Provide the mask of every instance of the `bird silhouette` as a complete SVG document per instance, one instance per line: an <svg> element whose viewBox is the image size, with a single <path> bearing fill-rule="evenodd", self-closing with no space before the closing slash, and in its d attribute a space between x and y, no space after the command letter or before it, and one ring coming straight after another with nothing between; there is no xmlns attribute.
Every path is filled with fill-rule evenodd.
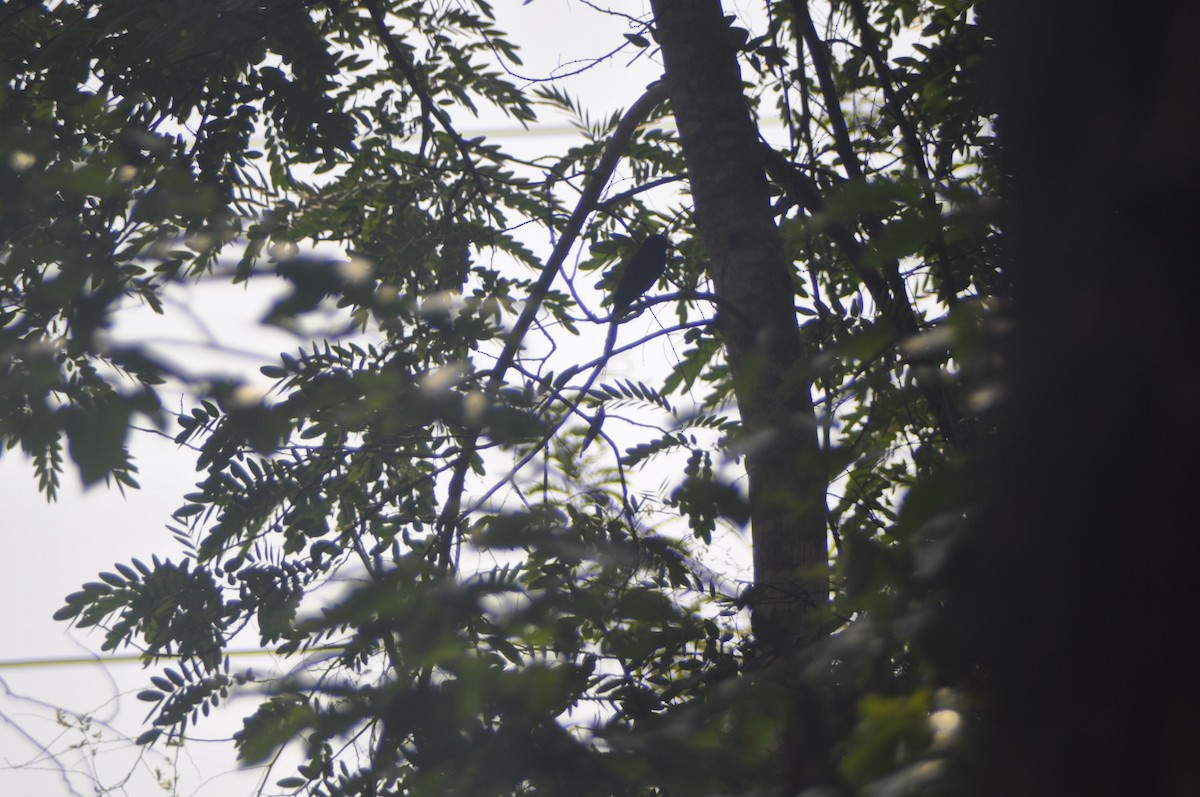
<svg viewBox="0 0 1200 797"><path fill-rule="evenodd" d="M667 238L661 234L652 234L643 241L636 252L629 258L613 292L612 303L614 319L623 314L633 302L637 300L657 282L664 272L666 264L666 255L669 244Z"/></svg>

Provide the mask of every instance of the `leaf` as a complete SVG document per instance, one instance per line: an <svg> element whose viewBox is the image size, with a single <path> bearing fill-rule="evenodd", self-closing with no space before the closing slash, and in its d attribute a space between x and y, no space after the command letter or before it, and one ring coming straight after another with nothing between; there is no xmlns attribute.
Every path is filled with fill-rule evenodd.
<svg viewBox="0 0 1200 797"><path fill-rule="evenodd" d="M111 585L118 588L122 588L126 586L126 580L114 573L108 572L101 572L98 575L102 580Z"/></svg>
<svg viewBox="0 0 1200 797"><path fill-rule="evenodd" d="M205 506L201 504L196 504L194 503L185 505L176 510L172 515L174 517L178 519L183 519L200 513L205 510Z"/></svg>
<svg viewBox="0 0 1200 797"><path fill-rule="evenodd" d="M142 746L150 745L160 737L163 732L161 728L151 728L138 736L135 741L135 745Z"/></svg>
<svg viewBox="0 0 1200 797"><path fill-rule="evenodd" d="M85 410L81 408L68 408L65 413L65 429L68 441L68 453L77 466L85 486L90 486L110 475L114 470L126 467L128 463L128 456L124 445L129 423L131 408L124 400L111 399L103 402L93 410Z"/></svg>
<svg viewBox="0 0 1200 797"><path fill-rule="evenodd" d="M309 709L294 699L287 697L273 697L264 702L254 714L245 720L242 729L235 734L239 760L251 765L265 760L310 724L313 717Z"/></svg>
<svg viewBox="0 0 1200 797"><path fill-rule="evenodd" d="M67 605L57 610L52 617L55 621L64 621L69 620L77 616L82 609L82 606Z"/></svg>

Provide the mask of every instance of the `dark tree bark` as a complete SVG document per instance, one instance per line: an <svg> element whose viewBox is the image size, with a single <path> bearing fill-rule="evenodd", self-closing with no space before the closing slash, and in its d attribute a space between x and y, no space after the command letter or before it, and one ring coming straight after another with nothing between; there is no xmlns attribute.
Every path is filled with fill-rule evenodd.
<svg viewBox="0 0 1200 797"><path fill-rule="evenodd" d="M828 596L825 490L826 481L817 444L814 415L794 307L790 270L771 212L759 141L744 98L736 52L740 42L725 19L718 0L658 0L652 3L671 101L687 165L698 225L710 258L709 273L721 303L718 310L721 330L750 449L746 461L749 477L755 585L752 605L754 630L768 652L789 656L823 637L822 619Z"/></svg>
<svg viewBox="0 0 1200 797"><path fill-rule="evenodd" d="M1199 332L1195 191L1200 181L1200 157L1193 143L1200 124L1200 52L1192 41L1200 16L1194 3L1124 2L1096 14L1066 5L1007 0L983 7L1003 54L997 79L1003 101L1000 128L1013 183L1009 196L1014 330L1008 351L1007 400L998 417L999 433L976 473L987 489L966 547L953 572L951 597L968 651L983 685L980 794L1200 795L1200 687L1192 655L1200 541L1195 529L1195 462L1200 426L1194 400L1200 392L1194 354Z"/></svg>

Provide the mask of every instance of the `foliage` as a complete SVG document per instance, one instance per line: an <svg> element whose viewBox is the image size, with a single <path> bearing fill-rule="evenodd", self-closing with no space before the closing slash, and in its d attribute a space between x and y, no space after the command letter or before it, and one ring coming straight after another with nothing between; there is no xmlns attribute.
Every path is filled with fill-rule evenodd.
<svg viewBox="0 0 1200 797"><path fill-rule="evenodd" d="M668 230L674 247L665 278L678 290L650 299L675 317L662 331L679 353L654 379L595 382L597 371L538 349L533 334L495 390L496 358L529 300L552 348L566 349L585 326L607 321L579 284L538 294L539 251L571 231L571 206L622 117L591 119L561 84L525 91L503 68L521 63L487 3L141 3L17 4L1 12L0 181L0 437L32 455L41 487L52 498L68 459L85 481L137 486L126 440L132 419L146 418L196 450L201 479L171 518L183 555L120 566L68 597L57 618L104 629L106 650L135 645L156 673L141 696L154 710L142 744L181 737L237 691L266 690L235 741L246 763L269 761L287 743L301 747L305 762L278 787L315 794L750 793L777 789L776 750L792 701L745 630L745 595L703 563L708 543L749 516L736 473L750 440L742 432L707 275L702 231L676 192L688 173L661 105L623 147L624 171L636 189L610 193L590 217L578 271L599 273L653 231ZM775 365L811 382L830 476L828 510L836 571L829 643L806 654L812 682L832 696L830 787L846 792L914 788L913 767L953 760L954 748L930 717L966 709L947 679L934 576L962 518L957 461L986 430L968 409L989 378L990 319L1007 290L993 205L1000 186L985 68L989 45L967 2L835 1L821 36L802 2L767 2L738 41L754 117L764 131L781 122L787 136L767 160L808 361ZM276 398L248 401L235 383L190 384L196 407L172 419L159 390L186 376L103 334L114 313L134 299L160 310L163 289L184 280L262 281L279 278L289 287L264 322L300 331L313 311L335 304L352 336L310 342L262 367ZM538 106L575 118L581 140L565 153L529 162L456 130L461 116L487 108L529 125ZM224 650L245 634L305 666L273 683L230 670ZM641 20L625 44L652 51L653 20ZM341 246L344 259L316 254L316 241ZM588 425L607 446L582 453Z"/></svg>

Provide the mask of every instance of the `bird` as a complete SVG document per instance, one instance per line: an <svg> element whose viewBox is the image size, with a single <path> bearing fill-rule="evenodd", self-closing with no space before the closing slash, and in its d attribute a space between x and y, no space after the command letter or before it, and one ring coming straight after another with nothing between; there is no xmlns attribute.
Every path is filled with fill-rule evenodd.
<svg viewBox="0 0 1200 797"><path fill-rule="evenodd" d="M666 256L669 243L665 235L655 233L647 237L626 263L612 295L613 319L621 316L629 306L655 285L664 272L666 264Z"/></svg>

